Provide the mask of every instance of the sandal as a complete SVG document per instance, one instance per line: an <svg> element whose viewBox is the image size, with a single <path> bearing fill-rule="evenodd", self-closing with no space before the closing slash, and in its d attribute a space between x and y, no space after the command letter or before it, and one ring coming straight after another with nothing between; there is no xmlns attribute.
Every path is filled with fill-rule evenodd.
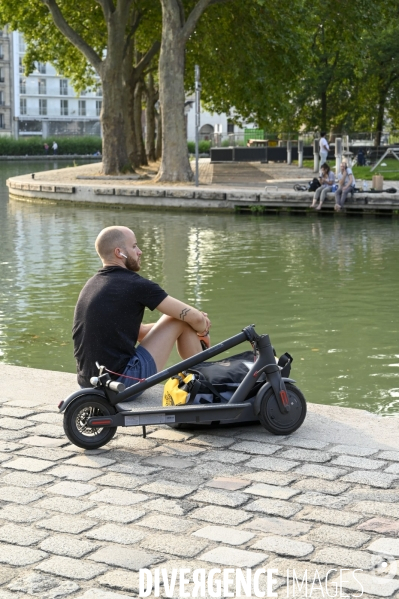
<svg viewBox="0 0 399 599"><path fill-rule="evenodd" d="M209 348L211 344L210 337L209 333L205 334L207 335L198 336L200 341L201 345L203 351Z"/></svg>

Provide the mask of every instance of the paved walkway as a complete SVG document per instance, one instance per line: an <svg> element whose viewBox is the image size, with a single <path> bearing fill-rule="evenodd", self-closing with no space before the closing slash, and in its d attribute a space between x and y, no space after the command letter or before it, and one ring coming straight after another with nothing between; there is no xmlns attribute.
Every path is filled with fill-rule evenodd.
<svg viewBox="0 0 399 599"><path fill-rule="evenodd" d="M77 387L74 375L0 365L0 599L56 598L113 599L138 596L140 569L165 569L170 579L173 569L187 568L186 577L190 578L194 569L234 569L226 574L235 581L235 569L245 570L276 569L274 587L279 597L324 597L327 571L330 596L334 596L333 583L342 573L344 596L358 596L362 586L365 597L399 597L398 561L399 553L399 452L398 419L373 416L363 411L309 404L309 414L302 428L290 437L272 437L259 426L181 431L162 426L148 427L148 438L142 439L140 428L120 429L111 444L98 451L82 451L66 442L56 404ZM293 594L293 570L300 580L307 569L308 590ZM235 597L235 582L223 589L204 593L206 597ZM193 581L186 588L167 594L163 585L159 595L176 597L191 596ZM141 402L160 402L160 388L147 392ZM260 573L260 589L266 591L266 574Z"/></svg>

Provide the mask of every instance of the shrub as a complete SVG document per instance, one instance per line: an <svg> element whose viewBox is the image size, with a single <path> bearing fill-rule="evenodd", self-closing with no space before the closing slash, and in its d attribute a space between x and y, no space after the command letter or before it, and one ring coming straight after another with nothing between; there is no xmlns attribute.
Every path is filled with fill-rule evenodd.
<svg viewBox="0 0 399 599"><path fill-rule="evenodd" d="M100 137L92 136L77 136L75 137L54 137L46 139L39 137L33 137L16 139L8 137L0 137L0 155L5 156L36 156L45 154L44 145L46 142L49 146L49 154L53 153L51 147L54 141L58 142L58 155L79 154L77 155L93 154L98 151L102 152L102 141Z"/></svg>
<svg viewBox="0 0 399 599"><path fill-rule="evenodd" d="M200 140L199 143L199 152L200 154L204 153L208 153L210 152L211 142L209 141L204 140ZM189 141L187 142L188 152L191 154L195 154L195 142L193 141Z"/></svg>

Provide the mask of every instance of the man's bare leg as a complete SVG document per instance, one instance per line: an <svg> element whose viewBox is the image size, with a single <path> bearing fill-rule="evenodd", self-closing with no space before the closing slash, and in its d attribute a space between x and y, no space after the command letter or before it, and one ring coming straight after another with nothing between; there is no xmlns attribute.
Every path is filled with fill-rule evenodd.
<svg viewBox="0 0 399 599"><path fill-rule="evenodd" d="M177 350L182 359L190 357L202 351L200 340L193 328L189 324L166 315L163 315L145 336L141 344L152 356L159 372L164 368L175 343L177 343Z"/></svg>

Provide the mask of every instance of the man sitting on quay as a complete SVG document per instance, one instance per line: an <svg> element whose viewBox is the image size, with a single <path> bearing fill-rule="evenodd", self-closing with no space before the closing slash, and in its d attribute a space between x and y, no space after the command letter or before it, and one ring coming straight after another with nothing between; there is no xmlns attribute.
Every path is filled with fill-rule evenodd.
<svg viewBox="0 0 399 599"><path fill-rule="evenodd" d="M348 194L353 192L355 188L355 181L352 170L347 164L344 160L340 165L340 169L338 189L335 193L335 204L334 209L337 211L341 211L345 203Z"/></svg>
<svg viewBox="0 0 399 599"><path fill-rule="evenodd" d="M209 347L209 331L211 324L207 314L169 295L157 284L139 275L142 252L139 248L133 231L123 226L111 226L102 230L96 239L95 247L103 266L84 286L79 296L75 311L73 329L74 353L77 363L77 379L81 387L90 387L90 378L97 375L96 361L111 371L112 378L130 386L140 379L148 378L164 368L175 343L180 357L185 359L199 353L203 348L203 343ZM145 307L151 310L156 309L164 315L155 323L142 324Z"/></svg>

